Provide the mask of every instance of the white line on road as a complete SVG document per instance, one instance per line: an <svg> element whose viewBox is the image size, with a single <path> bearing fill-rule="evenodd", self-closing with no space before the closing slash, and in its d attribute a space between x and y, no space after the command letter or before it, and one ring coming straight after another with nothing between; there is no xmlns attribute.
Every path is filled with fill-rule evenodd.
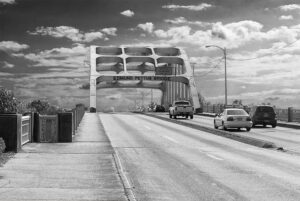
<svg viewBox="0 0 300 201"><path fill-rule="evenodd" d="M150 127L146 126L143 127L147 128L145 129L152 130Z"/></svg>
<svg viewBox="0 0 300 201"><path fill-rule="evenodd" d="M176 140L170 137L166 136L161 136L165 138L165 139L169 139L168 140L173 142L177 144L178 144L180 143Z"/></svg>
<svg viewBox="0 0 300 201"><path fill-rule="evenodd" d="M225 160L223 159L218 157L210 154L205 154L209 157L217 160L223 161L221 160Z"/></svg>

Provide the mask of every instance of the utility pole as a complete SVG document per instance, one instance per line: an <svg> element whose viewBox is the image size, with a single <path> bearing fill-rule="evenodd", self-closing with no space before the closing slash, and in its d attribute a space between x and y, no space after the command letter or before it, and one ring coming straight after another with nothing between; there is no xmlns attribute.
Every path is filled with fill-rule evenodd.
<svg viewBox="0 0 300 201"><path fill-rule="evenodd" d="M151 105L153 102L153 89L151 89Z"/></svg>
<svg viewBox="0 0 300 201"><path fill-rule="evenodd" d="M192 64L193 73L193 77L194 77L194 73L195 63L194 62L190 64Z"/></svg>
<svg viewBox="0 0 300 201"><path fill-rule="evenodd" d="M225 47L223 48L219 46L215 45L208 45L204 47L207 47L205 48L213 47L220 48L218 49L222 50L224 56L224 60L225 74L225 108L227 105L227 62L226 64L227 51Z"/></svg>

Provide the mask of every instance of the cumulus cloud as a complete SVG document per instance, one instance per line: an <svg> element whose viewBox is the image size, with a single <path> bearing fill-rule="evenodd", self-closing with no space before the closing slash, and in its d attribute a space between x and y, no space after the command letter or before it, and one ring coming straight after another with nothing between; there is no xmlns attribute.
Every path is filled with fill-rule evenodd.
<svg viewBox="0 0 300 201"><path fill-rule="evenodd" d="M84 60L86 59L87 51L88 53L88 48L82 45L78 44L77 45L71 48L67 48L63 47L59 48L55 48L50 50L45 50L38 53L28 53L30 54L17 53L13 54L13 56L26 59L32 62L34 67L71 67L76 68L85 66L84 65Z"/></svg>
<svg viewBox="0 0 300 201"><path fill-rule="evenodd" d="M128 17L133 17L134 16L134 12L130 10L126 10L120 13L120 14L125 16Z"/></svg>
<svg viewBox="0 0 300 201"><path fill-rule="evenodd" d="M116 36L116 34L117 28L112 27L110 28L105 28L98 31L87 32L85 33L76 28L68 26L49 27L45 27L41 26L42 27L37 27L34 32L28 31L26 32L30 34L31 35L36 35L49 36L57 38L67 38L73 41L74 42L90 42L99 39L106 39L107 35Z"/></svg>
<svg viewBox="0 0 300 201"><path fill-rule="evenodd" d="M113 27L109 28L105 28L101 30L102 32L108 35L115 36L116 36L116 34L117 28Z"/></svg>
<svg viewBox="0 0 300 201"><path fill-rule="evenodd" d="M139 24L138 23L137 28L139 28L146 32L151 33L153 32L154 26L152 22L148 22L143 24Z"/></svg>
<svg viewBox="0 0 300 201"><path fill-rule="evenodd" d="M278 18L281 20L290 20L294 19L292 15L283 15Z"/></svg>
<svg viewBox="0 0 300 201"><path fill-rule="evenodd" d="M1 41L0 44L0 51L9 52L18 52L29 48L30 47L26 44L20 44L16 42L12 41Z"/></svg>
<svg viewBox="0 0 300 201"><path fill-rule="evenodd" d="M160 29L154 31L154 34L163 41L162 42L172 45L184 44L195 45L203 49L210 50L203 47L207 44L212 44L229 48L238 48L251 42L265 42L274 40L275 41L279 41L292 42L296 40L300 35L300 30L295 27L289 27L285 26L277 27L263 32L263 25L258 22L247 20L243 21L235 22L224 24L221 22L212 23L210 29L204 30L199 30L193 31L190 26L179 26L171 27L166 30Z"/></svg>
<svg viewBox="0 0 300 201"><path fill-rule="evenodd" d="M0 0L0 4L14 4L15 2L15 0Z"/></svg>
<svg viewBox="0 0 300 201"><path fill-rule="evenodd" d="M179 9L185 9L195 11L199 11L206 10L208 8L212 7L213 5L205 3L202 3L198 5L173 5L175 4L167 5L163 5L162 8L168 9L173 11Z"/></svg>
<svg viewBox="0 0 300 201"><path fill-rule="evenodd" d="M300 4L289 4L287 5L283 5L278 8L282 10L284 11L299 10L300 10Z"/></svg>
<svg viewBox="0 0 300 201"><path fill-rule="evenodd" d="M168 19L164 20L165 22L173 24L184 24L197 25L201 27L206 27L212 25L212 23L205 22L199 21L188 21L186 18L182 17L177 17L179 18L172 19Z"/></svg>
<svg viewBox="0 0 300 201"><path fill-rule="evenodd" d="M3 62L2 63L2 68L13 68L14 66L14 64L9 63L5 61Z"/></svg>

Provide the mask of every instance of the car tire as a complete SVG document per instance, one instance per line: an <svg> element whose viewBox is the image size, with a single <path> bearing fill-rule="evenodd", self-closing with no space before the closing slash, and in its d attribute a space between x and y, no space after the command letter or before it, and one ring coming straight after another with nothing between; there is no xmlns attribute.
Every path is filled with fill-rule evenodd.
<svg viewBox="0 0 300 201"><path fill-rule="evenodd" d="M263 125L264 128L267 126L264 122Z"/></svg>
<svg viewBox="0 0 300 201"><path fill-rule="evenodd" d="M177 119L177 116L176 115L172 116L175 118L173 119Z"/></svg>
<svg viewBox="0 0 300 201"><path fill-rule="evenodd" d="M188 116L188 115L186 115L185 117L187 120Z"/></svg>
<svg viewBox="0 0 300 201"><path fill-rule="evenodd" d="M215 120L214 123L214 128L217 129L218 129L218 125L217 127Z"/></svg>
<svg viewBox="0 0 300 201"><path fill-rule="evenodd" d="M272 124L272 128L276 128L277 125L276 124Z"/></svg>
<svg viewBox="0 0 300 201"><path fill-rule="evenodd" d="M251 129L249 126L248 128L245 129L249 132Z"/></svg>
<svg viewBox="0 0 300 201"><path fill-rule="evenodd" d="M227 131L228 130L226 126L225 127L224 122L222 122L223 130Z"/></svg>
<svg viewBox="0 0 300 201"><path fill-rule="evenodd" d="M193 115L190 115L190 119L193 119Z"/></svg>
<svg viewBox="0 0 300 201"><path fill-rule="evenodd" d="M169 114L169 118L172 118L172 116L173 115Z"/></svg>

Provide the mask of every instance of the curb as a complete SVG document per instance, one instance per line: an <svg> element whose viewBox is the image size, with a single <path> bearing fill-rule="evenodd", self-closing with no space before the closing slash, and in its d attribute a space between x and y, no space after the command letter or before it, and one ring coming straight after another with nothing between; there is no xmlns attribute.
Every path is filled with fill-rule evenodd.
<svg viewBox="0 0 300 201"><path fill-rule="evenodd" d="M300 125L293 124L289 124L285 123L277 122L277 126L289 128L296 129L300 129Z"/></svg>
<svg viewBox="0 0 300 201"><path fill-rule="evenodd" d="M224 131L206 127L200 125L196 125L185 122L178 120L170 119L154 115L144 113L144 115L160 119L166 121L189 127L192 128L210 133L216 135L224 137L237 141L247 144L262 148L279 148L272 142L261 140L254 138L237 134L232 133L227 131Z"/></svg>

